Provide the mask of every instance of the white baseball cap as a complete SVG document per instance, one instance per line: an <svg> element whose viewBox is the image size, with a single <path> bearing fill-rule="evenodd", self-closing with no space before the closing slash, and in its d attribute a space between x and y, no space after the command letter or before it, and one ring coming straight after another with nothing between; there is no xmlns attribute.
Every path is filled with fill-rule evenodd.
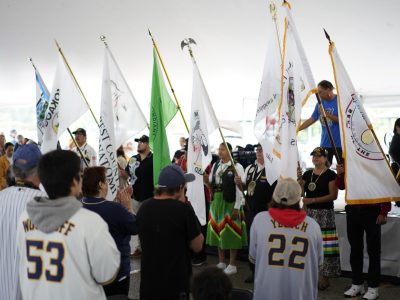
<svg viewBox="0 0 400 300"><path fill-rule="evenodd" d="M273 195L273 199L276 203L287 206L291 206L296 204L300 201L302 192L302 189L298 182L291 178L282 178L284 179L279 179L274 191Z"/></svg>

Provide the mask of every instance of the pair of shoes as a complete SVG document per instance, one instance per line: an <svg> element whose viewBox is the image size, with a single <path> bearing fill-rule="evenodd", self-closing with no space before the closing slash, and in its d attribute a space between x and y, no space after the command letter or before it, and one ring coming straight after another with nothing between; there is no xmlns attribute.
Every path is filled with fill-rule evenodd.
<svg viewBox="0 0 400 300"><path fill-rule="evenodd" d="M133 258L140 258L141 256L141 251L138 247L130 256Z"/></svg>
<svg viewBox="0 0 400 300"><path fill-rule="evenodd" d="M352 284L351 288L345 292L344 293L344 297L350 298L358 296L362 294L364 294L365 290L363 285L356 285Z"/></svg>
<svg viewBox="0 0 400 300"><path fill-rule="evenodd" d="M378 298L379 297L378 288L374 288L368 287L368 289L366 293L364 294L362 299L369 300L373 300Z"/></svg>
<svg viewBox="0 0 400 300"><path fill-rule="evenodd" d="M232 275L237 273L237 267L229 264L224 270L223 272L227 275Z"/></svg>
<svg viewBox="0 0 400 300"><path fill-rule="evenodd" d="M249 275L244 281L246 283L254 283L254 273L253 273Z"/></svg>
<svg viewBox="0 0 400 300"><path fill-rule="evenodd" d="M218 268L222 270L226 269L226 267L227 267L225 263L221 262L220 262L215 266Z"/></svg>
<svg viewBox="0 0 400 300"><path fill-rule="evenodd" d="M192 266L199 267L197 266L201 266L205 264L206 264L207 260L206 258L196 258L192 259Z"/></svg>
<svg viewBox="0 0 400 300"><path fill-rule="evenodd" d="M324 276L322 276L319 278L318 285L318 289L322 291L327 289L330 285L329 280L329 278Z"/></svg>

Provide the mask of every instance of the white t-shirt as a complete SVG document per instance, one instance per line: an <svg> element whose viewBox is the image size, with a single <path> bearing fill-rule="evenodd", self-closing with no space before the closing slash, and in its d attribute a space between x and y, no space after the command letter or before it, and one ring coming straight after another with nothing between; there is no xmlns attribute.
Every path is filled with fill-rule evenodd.
<svg viewBox="0 0 400 300"><path fill-rule="evenodd" d="M22 299L18 281L19 275L19 259L17 251L17 244L16 240L18 220L25 209L27 202L38 196L45 196L46 194L39 190L31 188L12 186L0 191L0 274L0 299L10 299L17 300Z"/></svg>
<svg viewBox="0 0 400 300"><path fill-rule="evenodd" d="M94 149L94 148L89 145L86 142L80 149L89 167L96 166L97 164L97 153ZM75 147L71 150L74 152L82 159L82 158L77 148ZM82 161L82 169L84 169L86 168L86 164Z"/></svg>
<svg viewBox="0 0 400 300"><path fill-rule="evenodd" d="M322 236L320 226L311 217L306 217L303 222L294 228L286 228L270 217L269 212L260 212L255 218L252 225L250 233L250 243L249 260L255 263L254 300L263 300L267 299L282 300L317 300L317 294L318 276L319 266L323 261L323 257Z"/></svg>
<svg viewBox="0 0 400 300"><path fill-rule="evenodd" d="M56 231L47 234L38 230L32 225L26 211L22 214L18 223L17 236L17 242L20 255L20 266L19 270L21 291L24 300L35 299L83 299L92 300L107 299L101 284L108 284L117 274L120 263L120 254L106 224L99 215L86 209L81 208Z"/></svg>

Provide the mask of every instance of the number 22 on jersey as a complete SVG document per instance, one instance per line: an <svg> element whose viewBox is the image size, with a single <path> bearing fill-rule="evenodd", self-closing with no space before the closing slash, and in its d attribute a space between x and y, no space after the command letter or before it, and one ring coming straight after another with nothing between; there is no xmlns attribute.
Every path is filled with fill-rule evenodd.
<svg viewBox="0 0 400 300"><path fill-rule="evenodd" d="M40 280L43 274L43 269L45 270L44 275L47 280L53 282L61 282L64 276L64 268L63 261L65 256L65 252L64 245L60 242L36 240L31 240L27 239L26 242L26 251L27 259L30 265L27 269L27 274L29 279L34 280ZM50 258L48 261L44 261L44 253L50 254Z"/></svg>
<svg viewBox="0 0 400 300"><path fill-rule="evenodd" d="M305 258L308 252L309 242L307 238L298 236L294 236L288 240L286 236L282 234L271 234L268 239L269 247L268 259L268 263L270 266L285 267L286 263L289 268L304 270L305 266ZM285 262L286 252L290 251L287 263Z"/></svg>

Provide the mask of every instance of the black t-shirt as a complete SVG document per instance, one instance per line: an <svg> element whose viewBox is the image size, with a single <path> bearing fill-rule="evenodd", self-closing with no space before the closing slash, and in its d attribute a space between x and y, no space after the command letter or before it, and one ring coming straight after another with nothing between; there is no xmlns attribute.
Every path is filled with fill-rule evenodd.
<svg viewBox="0 0 400 300"><path fill-rule="evenodd" d="M133 190L133 195L136 201L141 202L153 196L154 187L153 180L153 156L151 151L143 161L141 159L140 154L135 155L131 157L125 170L127 171L130 177L131 182Z"/></svg>
<svg viewBox="0 0 400 300"><path fill-rule="evenodd" d="M260 212L268 210L268 205L272 199L272 196L277 183L276 180L271 186L266 178L265 167L259 172L257 168L257 164L253 164L253 167L250 168L247 174L246 181L246 189L251 181L256 181L256 185L254 193L251 197L248 190L246 199L249 207L254 214L254 216Z"/></svg>
<svg viewBox="0 0 400 300"><path fill-rule="evenodd" d="M312 175L313 170L306 171L303 175L304 185L305 197L310 198L314 198L329 195L329 182L335 180L337 175L333 170L327 169L318 179L318 175L314 174ZM313 209L329 209L334 207L333 201L328 202L312 204L307 205L308 208ZM309 191L308 186L311 181L311 174L312 176L312 180L316 185L316 189L313 191Z"/></svg>
<svg viewBox="0 0 400 300"><path fill-rule="evenodd" d="M137 220L139 228L139 236L142 248L141 265L141 274L140 299L154 299L158 300L167 299L179 299L181 293L185 293L189 296L189 283L192 272L190 242L201 233L195 213L190 205L173 199L165 199L159 200L151 198L143 202L137 216Z"/></svg>

